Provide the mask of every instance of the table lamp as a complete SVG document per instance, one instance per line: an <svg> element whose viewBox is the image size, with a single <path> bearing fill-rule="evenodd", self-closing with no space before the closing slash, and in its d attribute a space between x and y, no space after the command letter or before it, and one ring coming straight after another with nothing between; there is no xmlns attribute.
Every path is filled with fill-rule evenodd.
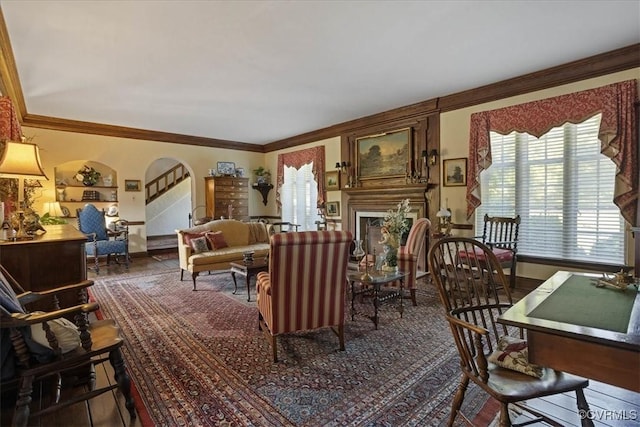
<svg viewBox="0 0 640 427"><path fill-rule="evenodd" d="M18 179L18 200L19 228L16 234L16 239L24 239L29 237L24 228L24 180L48 180L41 165L38 148L36 144L7 141L5 143L4 150L0 159L0 177Z"/></svg>

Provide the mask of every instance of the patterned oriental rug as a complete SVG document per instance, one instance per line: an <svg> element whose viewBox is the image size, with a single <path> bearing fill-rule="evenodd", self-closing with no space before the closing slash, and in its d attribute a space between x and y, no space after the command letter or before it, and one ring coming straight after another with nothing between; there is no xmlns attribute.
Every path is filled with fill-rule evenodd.
<svg viewBox="0 0 640 427"><path fill-rule="evenodd" d="M459 379L459 360L448 327L443 318L435 290L428 288L418 290L418 307L406 306L402 320L395 305L382 305L379 330L375 330L372 320L361 316L345 321L345 352L338 351L338 338L329 329L287 335L278 339L279 363L272 363L270 346L259 328L256 302L246 302L246 288L239 286L237 295L233 295L233 282L228 272L198 277L198 291L192 291L191 279L180 282L178 271L148 275L98 279L91 290L105 316L117 320L126 337L124 354L128 369L154 426L444 426ZM473 416L479 413L487 401L487 396L472 384L468 389L463 410ZM372 309L370 299L361 301L360 310Z"/></svg>

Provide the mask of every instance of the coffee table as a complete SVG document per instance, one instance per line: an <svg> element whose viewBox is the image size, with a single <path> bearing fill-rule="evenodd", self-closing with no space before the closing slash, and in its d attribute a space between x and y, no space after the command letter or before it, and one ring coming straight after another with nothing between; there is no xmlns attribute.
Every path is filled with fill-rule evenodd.
<svg viewBox="0 0 640 427"><path fill-rule="evenodd" d="M370 316L377 331L379 322L378 308L381 303L392 300L399 299L399 307L400 317L402 318L404 309L403 304L403 293L404 279L409 274L401 271L393 272L371 272L368 278L363 278L363 272L350 272L347 274L351 289L351 316L353 321L356 313L354 302L357 295L368 295L373 296L374 316ZM399 289L382 289L383 285L391 283L396 281L399 281ZM355 283L361 283L360 289L356 289Z"/></svg>
<svg viewBox="0 0 640 427"><path fill-rule="evenodd" d="M247 296L247 301L250 301L250 278L256 276L259 272L268 271L268 263L266 258L260 258L250 262L230 262L232 276L234 283L234 290L233 294L236 294L237 290L236 273L246 278Z"/></svg>

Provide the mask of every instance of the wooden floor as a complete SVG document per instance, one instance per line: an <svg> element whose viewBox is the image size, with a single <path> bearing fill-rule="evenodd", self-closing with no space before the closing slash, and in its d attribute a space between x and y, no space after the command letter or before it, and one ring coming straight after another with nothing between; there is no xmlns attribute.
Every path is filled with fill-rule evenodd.
<svg viewBox="0 0 640 427"><path fill-rule="evenodd" d="M124 399L117 390L97 397L88 402L83 402L73 405L58 413L31 422L29 426L54 427L77 427L94 426L98 427L141 426L140 416L132 421L124 406ZM597 382L592 381L585 393L592 412L592 417L596 426L640 426L640 394ZM543 399L538 399L528 402L531 407L560 421L563 426L581 426L577 411L575 395L564 394ZM176 274L179 270L177 259L169 259L161 254L152 257L134 258L129 271L143 271L175 268ZM97 368L97 387L113 382L113 372L109 364L105 363ZM3 401L2 411L0 415L1 426L10 426L12 407ZM121 266L100 269L100 277L126 273ZM42 405L46 400L45 393L39 389L34 389L34 406ZM521 297L527 293L527 289L522 289L519 283L513 296ZM518 422L526 420L528 416L516 414ZM91 271L88 278L96 278L95 274ZM74 393L78 390L66 390L66 393ZM41 402L39 396L43 396Z"/></svg>

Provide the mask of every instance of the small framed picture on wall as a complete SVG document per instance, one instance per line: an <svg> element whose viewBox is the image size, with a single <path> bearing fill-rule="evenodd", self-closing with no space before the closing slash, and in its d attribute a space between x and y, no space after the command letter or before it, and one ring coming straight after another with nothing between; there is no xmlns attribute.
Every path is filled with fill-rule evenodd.
<svg viewBox="0 0 640 427"><path fill-rule="evenodd" d="M327 191L340 190L340 173L337 171L326 171L325 174L325 188Z"/></svg>
<svg viewBox="0 0 640 427"><path fill-rule="evenodd" d="M447 159L443 161L443 186L467 186L467 158L457 158L455 159Z"/></svg>
<svg viewBox="0 0 640 427"><path fill-rule="evenodd" d="M326 205L326 215L329 217L333 217L338 216L340 215L340 211L339 202L335 201L336 202L327 202Z"/></svg>

